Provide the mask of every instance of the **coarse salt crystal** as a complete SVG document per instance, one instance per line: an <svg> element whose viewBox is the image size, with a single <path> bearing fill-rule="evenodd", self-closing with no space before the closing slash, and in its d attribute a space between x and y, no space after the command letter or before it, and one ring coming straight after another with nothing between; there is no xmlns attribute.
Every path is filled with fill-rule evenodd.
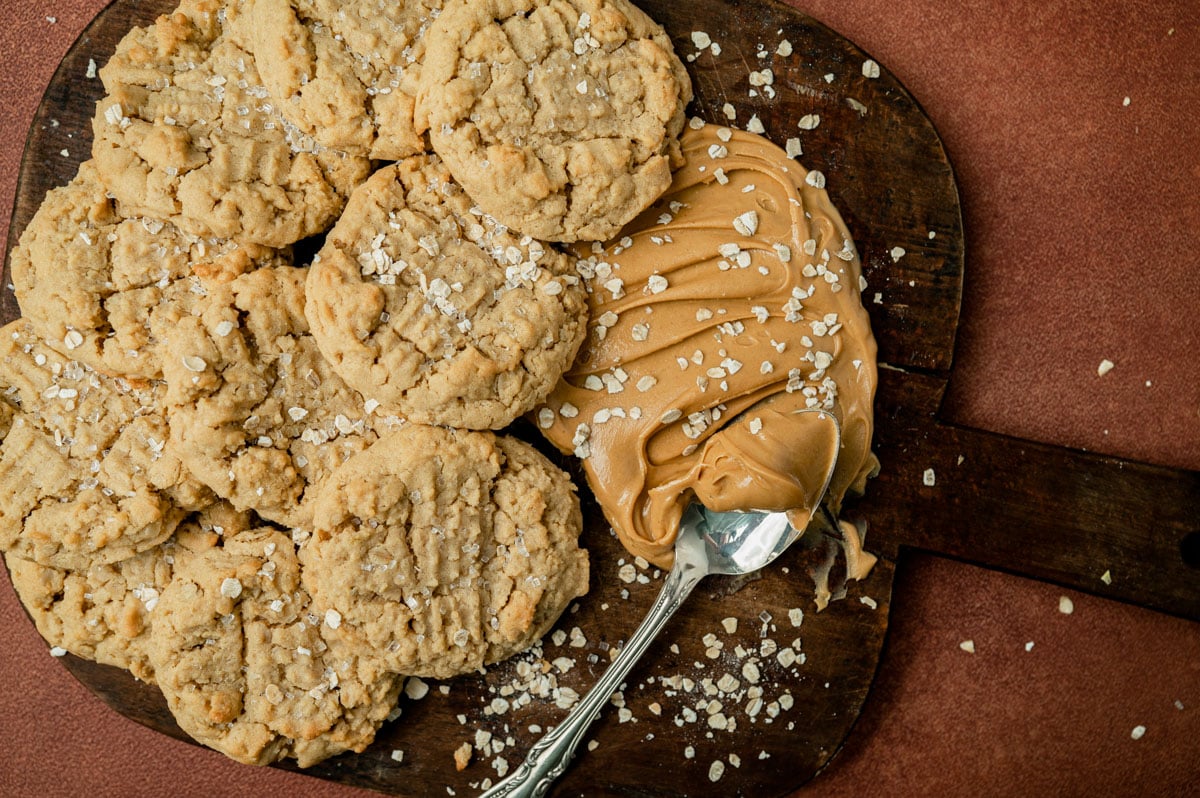
<svg viewBox="0 0 1200 798"><path fill-rule="evenodd" d="M922 480L924 485L931 487L936 484L936 478L934 468L927 468L923 473Z"/></svg>
<svg viewBox="0 0 1200 798"><path fill-rule="evenodd" d="M1103 377L1113 369L1115 365L1111 360L1103 359L1100 363L1097 370L1098 376Z"/></svg>

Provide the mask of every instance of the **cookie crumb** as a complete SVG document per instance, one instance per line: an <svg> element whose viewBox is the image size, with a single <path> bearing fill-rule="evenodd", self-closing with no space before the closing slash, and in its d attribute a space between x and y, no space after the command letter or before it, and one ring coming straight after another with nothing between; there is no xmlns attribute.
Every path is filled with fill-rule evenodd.
<svg viewBox="0 0 1200 798"><path fill-rule="evenodd" d="M461 772L469 765L473 752L473 747L470 742L465 742L454 751L453 755L456 771Z"/></svg>

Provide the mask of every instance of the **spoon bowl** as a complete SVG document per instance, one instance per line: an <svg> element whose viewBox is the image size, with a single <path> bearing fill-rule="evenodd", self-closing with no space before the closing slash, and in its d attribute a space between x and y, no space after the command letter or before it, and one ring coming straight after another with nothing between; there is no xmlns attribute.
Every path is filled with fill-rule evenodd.
<svg viewBox="0 0 1200 798"><path fill-rule="evenodd" d="M830 453L821 484L808 486L806 506L788 511L737 511L715 512L694 501L682 515L674 550L674 562L661 591L648 614L601 678L559 726L542 738L512 774L484 793L481 798L545 796L553 782L564 772L578 744L601 709L677 609L706 575L748 575L770 564L798 539L820 506L834 473L841 444L841 425L832 413L821 408L796 411L815 414L817 418L828 422Z"/></svg>

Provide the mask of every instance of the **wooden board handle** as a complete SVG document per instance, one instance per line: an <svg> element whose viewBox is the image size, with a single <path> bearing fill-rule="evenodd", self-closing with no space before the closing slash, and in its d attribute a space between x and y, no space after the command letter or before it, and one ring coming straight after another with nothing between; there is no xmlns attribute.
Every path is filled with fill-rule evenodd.
<svg viewBox="0 0 1200 798"><path fill-rule="evenodd" d="M1190 618L1200 620L1200 472L1177 470L1016 439L983 431L950 426L912 408L935 407L944 382L937 378L886 370L881 374L877 447L883 468L853 512L869 519L873 546L894 557L901 546L909 546L1040 579Z"/></svg>

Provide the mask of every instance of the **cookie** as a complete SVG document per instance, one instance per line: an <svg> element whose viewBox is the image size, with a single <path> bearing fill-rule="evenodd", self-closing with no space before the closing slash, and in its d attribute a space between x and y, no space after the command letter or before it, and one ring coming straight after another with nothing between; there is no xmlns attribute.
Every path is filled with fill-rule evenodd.
<svg viewBox="0 0 1200 798"><path fill-rule="evenodd" d="M627 0L461 0L449 4L426 35L426 52L417 99L417 129L427 130L433 147L457 179L484 210L516 230L549 241L601 240L610 237L661 194L670 183L672 161L679 161L678 137L685 121L684 110L691 97L691 82L663 30Z"/></svg>
<svg viewBox="0 0 1200 798"><path fill-rule="evenodd" d="M168 425L161 403L163 383L136 383L105 376L59 354L42 343L22 318L0 329L0 402L8 402L16 412L0 449L0 549L47 566L83 570L95 563L117 563L167 539L188 509L198 509L212 503L212 495L185 470L168 442Z"/></svg>
<svg viewBox="0 0 1200 798"><path fill-rule="evenodd" d="M146 217L124 218L100 181L92 161L82 164L76 177L69 184L49 192L11 255L11 278L23 313L37 334L52 348L101 372L125 376L151 378L162 376L156 338L152 332L155 316L167 305L186 301L201 290L200 279L224 281L259 266L285 263L287 253L255 245L241 245L225 240L192 236L167 223Z"/></svg>
<svg viewBox="0 0 1200 798"><path fill-rule="evenodd" d="M404 680L334 642L331 647L322 636L329 619L311 613L307 594L300 588L298 563L292 541L280 531L263 528L224 537L222 546L198 553L182 553L176 559L174 576L157 601L149 648L151 665L170 709L181 728L198 741L246 764L264 764L292 756L305 767L344 750L362 751L393 708Z"/></svg>
<svg viewBox="0 0 1200 798"><path fill-rule="evenodd" d="M148 653L149 631L160 594L170 582L174 561L181 548L197 552L214 546L220 534L232 534L248 522L223 502L182 523L167 541L121 562L95 565L81 571L43 566L8 553L6 560L14 587L42 637L51 645L83 658L129 670L138 678L151 683L154 676Z"/></svg>
<svg viewBox="0 0 1200 798"><path fill-rule="evenodd" d="M362 397L341 379L321 356L304 317L305 268L262 268L215 287L163 331L164 373L168 387L164 403L169 407L171 439L192 472L215 492L241 510L254 509L264 518L295 528L309 529L311 517L311 489L332 470L375 440L375 419L367 411Z"/></svg>
<svg viewBox="0 0 1200 798"><path fill-rule="evenodd" d="M100 72L107 95L99 102L93 122L93 155L99 175L128 216L144 215L170 222L191 234L282 247L325 230L339 214L350 191L369 174L368 159L323 148L286 124L274 111L272 101L250 53L250 20L240 0L185 0L176 12L159 17L152 26L132 29Z"/></svg>
<svg viewBox="0 0 1200 798"><path fill-rule="evenodd" d="M301 548L301 579L319 610L339 618L338 633L350 645L374 652L388 669L409 675L446 678L502 660L528 647L547 631L571 600L587 592L588 554L576 545L582 518L571 480L525 442L486 433L411 424L394 431L338 470L322 488L317 502L313 537Z"/></svg>
<svg viewBox="0 0 1200 798"><path fill-rule="evenodd" d="M443 4L443 0L409 0L395 3L382 0L254 0L251 13L254 20L253 53L279 113L323 146L376 159L395 160L427 150L424 137L417 134L413 118L414 98L424 47L423 34Z"/></svg>
<svg viewBox="0 0 1200 798"><path fill-rule="evenodd" d="M477 209L436 157L416 156L379 171L355 192L310 270L306 311L321 352L344 378L364 395L416 422L478 429L503 427L544 398L576 353L586 329L586 295L568 257L532 239L514 234Z"/></svg>

